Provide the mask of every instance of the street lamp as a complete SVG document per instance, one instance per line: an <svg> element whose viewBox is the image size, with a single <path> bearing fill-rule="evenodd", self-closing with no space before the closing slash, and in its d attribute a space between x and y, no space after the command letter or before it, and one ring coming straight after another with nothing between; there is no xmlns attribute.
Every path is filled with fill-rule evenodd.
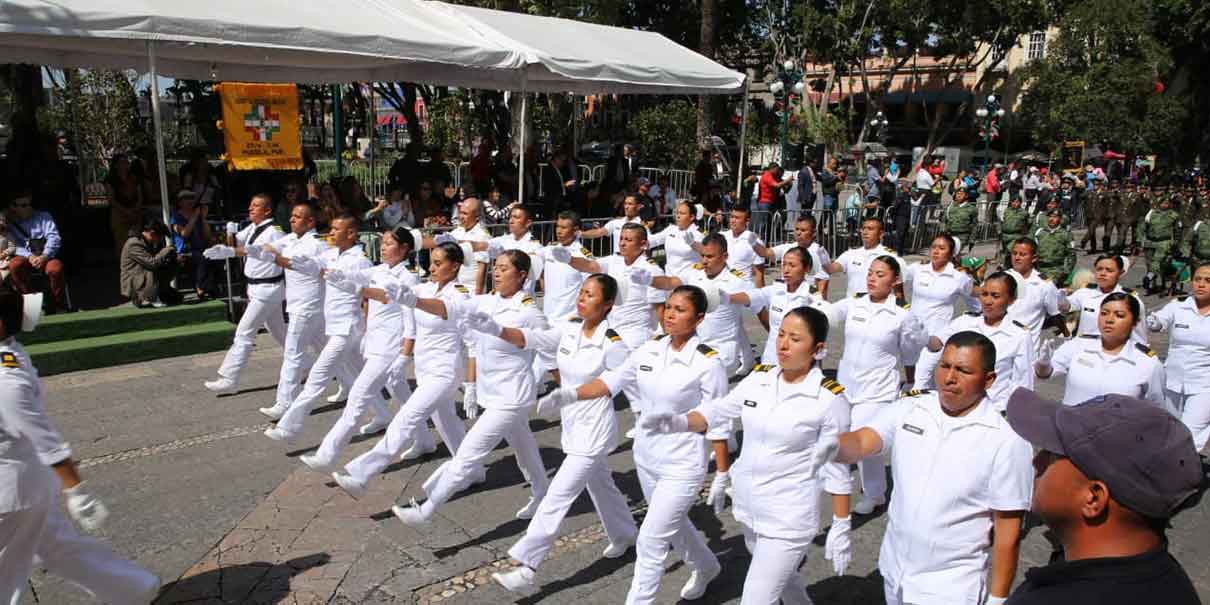
<svg viewBox="0 0 1210 605"><path fill-rule="evenodd" d="M984 105L976 110L976 116L979 119L985 146L985 164L984 176L989 172L992 164L990 158L990 141L993 135L993 128L997 128L999 119L1005 115L1006 111L1002 108L998 99L994 94L989 94Z"/></svg>
<svg viewBox="0 0 1210 605"><path fill-rule="evenodd" d="M788 136L788 131L790 108L790 91L801 97L805 89L802 71L798 70L793 60L787 60L778 67L777 79L769 85L769 90L776 97L780 97L782 101L781 128L781 161L783 165L787 163L789 141Z"/></svg>
<svg viewBox="0 0 1210 605"><path fill-rule="evenodd" d="M869 123L876 139L885 147L887 132L886 132L889 122L882 111L878 111L874 117Z"/></svg>

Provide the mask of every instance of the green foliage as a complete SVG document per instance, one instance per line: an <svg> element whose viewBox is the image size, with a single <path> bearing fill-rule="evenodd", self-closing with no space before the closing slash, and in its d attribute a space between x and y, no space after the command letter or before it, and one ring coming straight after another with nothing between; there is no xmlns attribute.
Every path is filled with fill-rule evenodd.
<svg viewBox="0 0 1210 605"><path fill-rule="evenodd" d="M118 153L130 152L150 143L151 138L140 122L135 85L138 75L132 71L126 72L94 69L79 71L75 77L68 78L56 102L42 109L38 118L45 132L59 129L74 132L81 156L104 161Z"/></svg>
<svg viewBox="0 0 1210 605"><path fill-rule="evenodd" d="M644 157L661 166L692 168L700 151L696 139L696 106L682 99L675 99L647 107L631 119L628 126L631 136L642 145Z"/></svg>
<svg viewBox="0 0 1210 605"><path fill-rule="evenodd" d="M445 151L447 158L456 158L461 156L465 146L469 147L468 136L472 137L482 131L485 125L480 112L470 111L465 90L458 93L447 95L433 101L428 108L428 130L425 136L426 144L441 146Z"/></svg>
<svg viewBox="0 0 1210 605"><path fill-rule="evenodd" d="M799 107L799 111L791 116L790 129L790 140L800 143L824 144L831 153L839 153L848 148L850 144L847 109L838 109L827 111L820 111L809 103Z"/></svg>

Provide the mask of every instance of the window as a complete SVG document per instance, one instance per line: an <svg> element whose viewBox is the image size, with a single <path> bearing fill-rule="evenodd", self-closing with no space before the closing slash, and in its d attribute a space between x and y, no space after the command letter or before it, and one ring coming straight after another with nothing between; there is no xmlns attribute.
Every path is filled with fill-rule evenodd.
<svg viewBox="0 0 1210 605"><path fill-rule="evenodd" d="M1027 59L1031 61L1044 58L1046 45L1046 33L1042 31L1030 33L1027 51Z"/></svg>

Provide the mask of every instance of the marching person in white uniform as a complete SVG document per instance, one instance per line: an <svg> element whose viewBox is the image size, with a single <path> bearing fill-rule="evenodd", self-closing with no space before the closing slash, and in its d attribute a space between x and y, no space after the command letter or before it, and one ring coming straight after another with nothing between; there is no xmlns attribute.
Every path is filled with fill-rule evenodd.
<svg viewBox="0 0 1210 605"><path fill-rule="evenodd" d="M805 248L793 247L781 256L782 279L751 293L751 309L757 313L768 333L761 357L762 363L772 365L777 358L776 338L785 314L795 308L814 305L819 300L809 293L806 277L811 272L813 259Z"/></svg>
<svg viewBox="0 0 1210 605"><path fill-rule="evenodd" d="M1101 304L1099 320L1100 333L1086 335L1066 341L1055 351L1052 340L1045 343L1035 363L1036 374L1040 378L1050 378L1056 375L1066 375L1065 389L1062 401L1065 405L1076 405L1098 396L1115 393L1149 401L1176 414L1176 410L1168 408L1164 392L1164 367L1147 344L1132 341L1131 334L1136 324L1142 321L1141 308L1135 296L1123 292L1107 295Z"/></svg>
<svg viewBox="0 0 1210 605"><path fill-rule="evenodd" d="M247 286L248 302L235 333L232 344L218 370L219 378L205 383L207 389L218 394L233 393L238 390L239 377L249 358L256 335L262 326L267 327L274 340L284 346L286 331L281 305L284 295L284 277L282 268L273 263L272 259L258 255L246 258L244 269ZM258 193L249 202L249 225L240 231L234 222L227 223L227 245L214 245L203 253L209 260L223 260L245 255L248 247L272 244L282 235L281 229L273 224L273 210L271 197Z"/></svg>
<svg viewBox="0 0 1210 605"><path fill-rule="evenodd" d="M423 451L419 443L412 447L420 450L414 455L409 455L405 448L413 437L428 431L425 427L427 419L432 416L438 431L451 454L457 454L466 435L464 422L457 417L454 406L455 392L463 377L464 356L462 329L457 318L447 314L435 314L420 308L411 309L415 326L415 347L413 351L417 386L388 425L385 436L369 451L357 457L345 466L346 474L337 475L336 482L355 498L364 493L370 479L381 472L403 452L410 459L433 450ZM465 259L461 247L451 242L445 242L434 247L430 258L429 281L415 287L415 295L422 299L440 299L450 307L455 307L469 299L469 291L456 281L459 269ZM485 469L479 467L471 483L485 481Z"/></svg>
<svg viewBox="0 0 1210 605"><path fill-rule="evenodd" d="M695 214L691 204L685 200L675 205L674 223L656 233L651 234L649 240L649 248L664 246L665 252L665 273L673 277L684 278L686 272L701 261L699 245L705 236L694 223Z"/></svg>
<svg viewBox="0 0 1210 605"><path fill-rule="evenodd" d="M918 361L914 387L919 390L934 388L935 368L940 359L943 344L955 333L966 331L977 332L989 338L996 346L996 380L988 390L988 401L997 411L1005 412L1008 398L1016 388L1034 389L1033 346L1031 333L1023 324L1007 318L1007 310L1016 298L1018 282L1002 270L986 278L980 288L981 312L969 312L953 319L939 331L929 333L928 342Z"/></svg>
<svg viewBox="0 0 1210 605"><path fill-rule="evenodd" d="M897 258L885 255L871 260L866 272L867 292L839 301L832 306L837 322L844 324L844 349L838 366L837 381L847 386L847 397L852 406L851 417L853 426L861 426L869 422L899 394L899 363L907 363L906 353L919 350L918 340L923 337L923 329L916 318L909 313L910 305L894 296L893 290L900 283L900 267ZM886 502L885 457L878 451L862 459L859 466L862 486L862 499L853 509L860 514L868 514Z"/></svg>
<svg viewBox="0 0 1210 605"><path fill-rule="evenodd" d="M794 223L794 242L787 242L770 248L758 247L757 251L770 263L780 263L787 252L796 247L801 247L808 252L811 259L810 267L814 272L810 277L820 297L826 300L827 298L830 274L823 269L831 263L831 257L827 250L815 240L817 229L817 222L814 216L810 214L800 214Z"/></svg>
<svg viewBox="0 0 1210 605"><path fill-rule="evenodd" d="M882 409L867 425L840 436L836 460L846 464L889 451L895 487L889 509L889 519L880 550L879 564L887 605L952 603L999 605L1005 602L1017 568L1023 516L1030 506L1033 482L1032 447L1014 432L1003 417L986 402L986 390L995 382L995 345L985 336L971 332L958 332L945 343L936 378L940 391L915 392Z"/></svg>
<svg viewBox="0 0 1210 605"><path fill-rule="evenodd" d="M413 498L409 507L393 506L392 511L405 525L416 526L425 525L436 510L456 492L466 488L481 474L484 461L503 438L513 449L524 476L530 483L532 495L529 501L515 516L522 519L532 518L548 487L546 472L528 422L529 413L536 403L537 392L533 374L534 354L532 350L523 350L500 338L500 328L545 329L548 325L533 299L523 289L530 267L530 256L518 250L509 250L497 257L493 271L494 293L456 302L438 298L417 298L416 293L405 287L400 288L400 304L444 318L452 318L478 333L474 336L479 378L478 403L484 410L470 430L451 461L439 468L424 486L429 498L421 506Z"/></svg>
<svg viewBox="0 0 1210 605"><path fill-rule="evenodd" d="M1098 319L1101 304L1105 297L1114 292L1126 292L1134 296L1138 301L1142 314L1146 317L1146 307L1140 296L1134 290L1123 288L1120 284L1120 279L1124 275L1126 267L1122 257L1115 255L1100 255L1094 263L1095 281L1075 290L1065 289L1069 308L1080 313L1074 336L1095 335L1099 334ZM1131 336L1138 342L1145 344L1149 342L1145 322L1138 322Z"/></svg>
<svg viewBox="0 0 1210 605"><path fill-rule="evenodd" d="M911 283L910 296L911 307L910 313L915 316L928 335L937 334L947 326L954 317L954 306L959 297L963 300L967 310L976 312L980 310L978 300L972 295L973 281L971 277L954 266L953 260L957 244L953 237L947 234L939 234L934 238L930 248L929 259L918 263L909 264L904 272L904 283ZM915 379L915 362L921 351L911 351L905 359L905 372L907 380L912 383Z"/></svg>
<svg viewBox="0 0 1210 605"><path fill-rule="evenodd" d="M546 317L555 319L568 317L575 313L577 299L586 275L568 264L556 262L551 256L552 249L558 247L567 249L572 256L590 259L594 256L580 241L580 215L573 211L561 211L557 217L555 232L556 240L543 249L543 271L541 277L543 297L543 312ZM543 372L550 371L557 382L559 378L555 355L549 351L538 349L537 376L541 376Z"/></svg>
<svg viewBox="0 0 1210 605"><path fill-rule="evenodd" d="M849 407L840 384L824 376L816 361L825 355L829 319L818 309L799 307L788 313L776 338L779 365L759 365L724 398L703 403L687 414L660 414L660 432L701 432L741 417L745 428L745 449L730 471L734 484L733 514L743 529L744 541L753 558L743 583L742 604L799 605L811 604L798 569L820 528L818 492L822 490L831 494L833 518L825 545L825 555L838 575L843 575L851 556L849 501L851 482L847 466L833 463L816 476L814 458L827 455L827 444L849 429ZM657 423L655 413L645 423Z"/></svg>
<svg viewBox="0 0 1210 605"><path fill-rule="evenodd" d="M726 239L729 266L742 274L743 278L759 288L765 286L764 266L765 260L757 251L765 246L758 235L748 229L751 216L750 210L745 207L733 207L729 214L729 229L718 232Z"/></svg>
<svg viewBox="0 0 1210 605"><path fill-rule="evenodd" d="M1180 297L1147 317L1147 326L1154 332L1166 331L1170 334L1168 355L1164 366L1166 378L1165 391L1171 409L1178 412L1182 421L1191 431L1196 449L1201 452L1210 440L1210 264L1204 262L1194 270L1191 281L1192 296Z"/></svg>
<svg viewBox="0 0 1210 605"><path fill-rule="evenodd" d="M829 274L843 272L847 275L846 299L867 292L866 274L874 260L882 256L894 256L901 267L905 266L894 250L881 244L884 228L882 221L876 217L866 217L861 221L860 234L862 246L847 250L833 261L822 265L822 269Z"/></svg>
<svg viewBox="0 0 1210 605"><path fill-rule="evenodd" d="M566 455L523 538L509 550L509 555L522 565L512 570L491 575L496 582L512 592L530 593L537 588L535 574L555 543L560 525L580 494L586 489L602 522L609 544L602 554L607 558L620 558L635 541L638 530L625 499L612 478L607 457L618 446L618 427L611 397L605 396L580 401L576 394L577 386L589 383L608 370L617 370L625 361L629 352L619 334L610 328L606 317L618 295L618 283L605 274L594 274L586 279L578 299L576 315L553 321L555 325L551 330L522 330L504 327L500 337L520 347L556 350L563 386L538 401L538 414L544 416L560 415L562 429L561 444Z"/></svg>
<svg viewBox="0 0 1210 605"><path fill-rule="evenodd" d="M458 204L458 218L459 226L448 233L453 239L460 242L467 241L486 242L492 238L480 221L482 204L478 198L472 197L466 197ZM486 293L486 284L487 268L490 260L486 251L475 253L463 263L458 276L458 282L475 295Z"/></svg>
<svg viewBox="0 0 1210 605"><path fill-rule="evenodd" d="M595 239L608 235L612 237L612 250L615 255L620 253L620 243L624 226L635 225L643 226L643 222L639 215L641 207L637 197L633 195L627 195L624 199L622 207L623 216L606 222L603 226L582 230L580 237L584 239Z"/></svg>
<svg viewBox="0 0 1210 605"><path fill-rule="evenodd" d="M489 260L493 260L501 253L507 250L519 250L531 256L532 266L535 270L535 274L528 277L524 289L531 295L535 294L536 285L541 275L542 261L539 257L543 248L541 242L534 237L530 230L533 221L530 210L523 206L517 205L510 210L508 218L508 229L510 233L492 238L486 242L468 240L475 252L487 252Z"/></svg>
<svg viewBox="0 0 1210 605"><path fill-rule="evenodd" d="M19 604L34 564L79 586L106 603L139 605L149 603L156 597L161 582L154 574L120 557L102 543L90 537L82 536L60 510L59 494L62 489L68 514L89 532L99 528L107 516L107 510L80 479L71 449L44 413L45 388L27 353L14 336L20 331L32 331L41 317L42 294L23 295L0 287L0 603Z"/></svg>
<svg viewBox="0 0 1210 605"><path fill-rule="evenodd" d="M1029 327L1035 348L1034 355L1035 360L1039 358L1043 347L1042 328L1047 318L1061 312L1067 303L1061 292L1050 279L1034 269L1038 259L1036 241L1026 236L1015 240L1010 250L1011 269L1007 272L1018 281L1018 295L1016 301L1009 307L1008 318Z"/></svg>

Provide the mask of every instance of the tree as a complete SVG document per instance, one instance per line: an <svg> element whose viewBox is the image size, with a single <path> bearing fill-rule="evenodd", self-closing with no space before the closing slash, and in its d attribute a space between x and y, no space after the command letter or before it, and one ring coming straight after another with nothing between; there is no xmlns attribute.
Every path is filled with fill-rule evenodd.
<svg viewBox="0 0 1210 605"><path fill-rule="evenodd" d="M65 78L57 101L46 108L41 117L48 130L60 129L74 133L81 157L107 161L116 154L131 152L150 143L150 138L139 118L138 101L135 86L138 76L134 71L118 71L99 69L80 70L72 77Z"/></svg>
<svg viewBox="0 0 1210 605"><path fill-rule="evenodd" d="M698 154L698 145L694 136L696 108L684 99L677 99L647 107L630 120L629 129L633 137L638 140L643 150L644 158L662 166L689 168L693 166Z"/></svg>
<svg viewBox="0 0 1210 605"><path fill-rule="evenodd" d="M715 58L715 0L701 0L701 19L699 53L708 58ZM711 104L709 98L705 95L699 95L697 103L696 138L700 145L705 142L710 133L710 110Z"/></svg>

